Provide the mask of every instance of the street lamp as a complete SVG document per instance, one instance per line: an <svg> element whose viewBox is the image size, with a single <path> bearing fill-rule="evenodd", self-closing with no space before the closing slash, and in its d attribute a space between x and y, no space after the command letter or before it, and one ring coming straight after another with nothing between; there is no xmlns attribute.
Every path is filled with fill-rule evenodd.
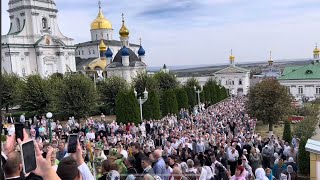
<svg viewBox="0 0 320 180"><path fill-rule="evenodd" d="M54 115L50 112L49 111L46 115L46 117L48 121L49 132L50 144L52 141L52 134L51 123L51 119L53 116Z"/></svg>
<svg viewBox="0 0 320 180"><path fill-rule="evenodd" d="M198 105L200 109L200 94L203 90L203 86L202 85L200 90L199 88L198 91L196 86L194 86L195 93L197 94L198 100Z"/></svg>
<svg viewBox="0 0 320 180"><path fill-rule="evenodd" d="M140 114L141 122L143 121L142 108L143 103L147 101L148 97L148 93L146 89L145 90L143 93L144 97L142 98L140 95L139 98L137 92L134 88L134 92L136 99L138 96L138 99L137 99L140 106Z"/></svg>

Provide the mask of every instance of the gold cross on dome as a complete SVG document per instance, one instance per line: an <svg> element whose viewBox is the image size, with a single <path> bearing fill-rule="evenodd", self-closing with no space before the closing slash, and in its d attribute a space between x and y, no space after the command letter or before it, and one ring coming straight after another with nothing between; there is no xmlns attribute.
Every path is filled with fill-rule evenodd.
<svg viewBox="0 0 320 180"><path fill-rule="evenodd" d="M98 1L99 9L101 9L101 1L100 0Z"/></svg>
<svg viewBox="0 0 320 180"><path fill-rule="evenodd" d="M122 15L122 22L124 22L124 13L122 13L121 17Z"/></svg>

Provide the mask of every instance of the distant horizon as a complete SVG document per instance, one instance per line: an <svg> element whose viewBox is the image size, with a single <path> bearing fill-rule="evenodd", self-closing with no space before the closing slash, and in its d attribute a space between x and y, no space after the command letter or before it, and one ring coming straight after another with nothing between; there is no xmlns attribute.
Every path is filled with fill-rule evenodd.
<svg viewBox="0 0 320 180"><path fill-rule="evenodd" d="M190 65L170 65L166 64L167 68L172 68L172 70L177 70L184 69L199 68L209 66L226 66L230 64L228 63L217 63L215 64L208 64ZM305 58L301 59L288 59L274 60L274 62L275 64L280 63L289 62L310 61L313 59L309 58ZM236 65L257 64L263 63L267 64L269 62L265 61L248 61L246 62L236 63ZM160 70L163 66L163 65L161 66L148 66L148 70L152 69L152 71L157 68Z"/></svg>
<svg viewBox="0 0 320 180"><path fill-rule="evenodd" d="M118 32L121 25L121 13L125 14L125 22L130 32L130 43L139 44L139 38L142 37L142 44L146 52L146 62L149 67L160 66L164 64L173 65L218 64L222 61L228 63L231 48L237 63L254 62L268 59L270 49L274 59L298 59L312 56L312 52L316 43L320 44L320 38L319 33L320 23L317 23L320 18L319 8L320 0L262 0L258 1L242 0L204 0L200 1L192 0L142 0L133 2L128 0L117 1L113 0L102 0L102 10L105 17L112 23L114 40L119 40ZM90 24L96 17L98 13L98 0L89 1L83 0L54 0L59 11L57 17L59 28L64 35L74 39L74 44L90 41ZM10 22L8 10L8 0L2 0L1 18L2 16L1 29L3 35L9 31Z"/></svg>

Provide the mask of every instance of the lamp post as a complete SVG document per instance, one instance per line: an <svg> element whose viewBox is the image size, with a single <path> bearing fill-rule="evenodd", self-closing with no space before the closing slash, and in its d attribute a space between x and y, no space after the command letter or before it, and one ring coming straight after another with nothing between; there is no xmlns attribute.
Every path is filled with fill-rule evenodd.
<svg viewBox="0 0 320 180"><path fill-rule="evenodd" d="M148 93L146 89L145 90L143 93L144 97L143 98L140 96L138 97L137 91L134 89L134 93L136 98L137 98L139 99L137 99L140 106L140 114L141 122L143 121L142 108L143 103L147 101L148 97Z"/></svg>
<svg viewBox="0 0 320 180"><path fill-rule="evenodd" d="M202 85L200 90L199 88L198 91L196 86L194 86L195 93L197 94L198 100L198 105L200 109L200 94L203 90L203 86Z"/></svg>
<svg viewBox="0 0 320 180"><path fill-rule="evenodd" d="M46 115L46 117L48 121L49 132L50 144L52 141L52 130L51 123L51 119L53 115L51 112L48 112Z"/></svg>

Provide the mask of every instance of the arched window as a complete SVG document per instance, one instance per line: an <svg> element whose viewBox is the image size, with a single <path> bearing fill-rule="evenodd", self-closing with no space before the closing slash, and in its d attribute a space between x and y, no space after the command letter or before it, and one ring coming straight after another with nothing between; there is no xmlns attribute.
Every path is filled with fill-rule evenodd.
<svg viewBox="0 0 320 180"><path fill-rule="evenodd" d="M79 56L80 54L80 49L78 52Z"/></svg>
<svg viewBox="0 0 320 180"><path fill-rule="evenodd" d="M242 79L239 79L239 85L242 85Z"/></svg>
<svg viewBox="0 0 320 180"><path fill-rule="evenodd" d="M22 68L22 75L25 76L26 76L25 69L26 68Z"/></svg>
<svg viewBox="0 0 320 180"><path fill-rule="evenodd" d="M93 54L95 54L95 51L93 49Z"/></svg>
<svg viewBox="0 0 320 180"><path fill-rule="evenodd" d="M45 29L48 27L47 23L47 19L46 18L42 18L42 28Z"/></svg>
<svg viewBox="0 0 320 180"><path fill-rule="evenodd" d="M20 19L18 18L16 18L17 30L18 31L22 30L21 29Z"/></svg>
<svg viewBox="0 0 320 180"><path fill-rule="evenodd" d="M89 50L89 55L91 55L91 50Z"/></svg>

